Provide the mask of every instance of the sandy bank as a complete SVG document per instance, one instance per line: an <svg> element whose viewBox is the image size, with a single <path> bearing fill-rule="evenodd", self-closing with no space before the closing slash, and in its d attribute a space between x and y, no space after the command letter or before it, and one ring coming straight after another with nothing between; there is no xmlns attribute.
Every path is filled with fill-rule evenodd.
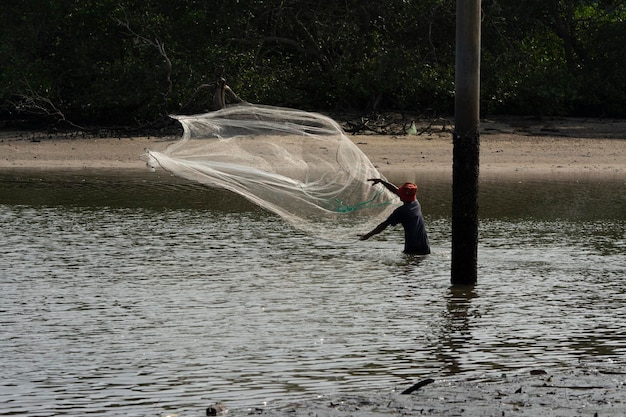
<svg viewBox="0 0 626 417"><path fill-rule="evenodd" d="M622 179L626 179L626 121L616 120L611 121L571 119L555 119L547 122L508 118L504 120L486 120L481 122L480 172L483 178L506 176L524 177L535 176L577 176ZM72 138L36 136L13 132L0 132L0 169L70 169L99 168L127 170L146 170L145 162L141 158L146 149L161 151L179 138L173 137L156 138L145 137L123 138ZM349 136L380 170L384 175L392 176L402 175L416 181L422 176L447 174L452 172L452 135L449 128L441 129L434 127L421 135L403 136L359 135Z"/></svg>

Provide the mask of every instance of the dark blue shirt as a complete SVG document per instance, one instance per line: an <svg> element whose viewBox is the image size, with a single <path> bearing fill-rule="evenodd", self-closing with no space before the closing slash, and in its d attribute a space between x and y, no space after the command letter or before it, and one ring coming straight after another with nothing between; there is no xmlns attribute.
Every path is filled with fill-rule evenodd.
<svg viewBox="0 0 626 417"><path fill-rule="evenodd" d="M430 250L428 237L419 201L405 202L400 208L399 206L388 218L387 221L392 227L400 223L404 227L405 240L404 253L422 255L429 254Z"/></svg>

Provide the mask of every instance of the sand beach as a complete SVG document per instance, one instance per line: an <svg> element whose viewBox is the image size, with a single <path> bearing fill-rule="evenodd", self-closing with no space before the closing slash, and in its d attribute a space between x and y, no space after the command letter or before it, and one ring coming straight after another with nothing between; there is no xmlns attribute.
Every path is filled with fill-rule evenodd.
<svg viewBox="0 0 626 417"><path fill-rule="evenodd" d="M578 176L602 179L626 179L626 120L503 117L481 120L480 131L480 178L518 177L523 178L533 177L552 178ZM14 131L0 131L0 170L29 169L41 170L112 169L122 172L147 169L141 157L146 149L161 151L180 138L175 136L155 137L142 136L132 137L98 137L68 134L64 135ZM370 159L383 175L393 177L401 173L417 180L426 175L446 175L452 171L453 138L449 120L437 124L421 123L425 130L418 135L389 135L361 134L348 136ZM418 123L418 133L423 130Z"/></svg>

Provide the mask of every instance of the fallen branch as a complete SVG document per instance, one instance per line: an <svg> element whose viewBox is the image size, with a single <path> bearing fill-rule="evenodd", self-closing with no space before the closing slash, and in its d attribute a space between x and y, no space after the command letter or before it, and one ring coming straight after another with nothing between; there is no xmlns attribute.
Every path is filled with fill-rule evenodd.
<svg viewBox="0 0 626 417"><path fill-rule="evenodd" d="M434 379L427 378L429 379L422 380L415 384L411 387L400 393L403 395L407 395L412 393L416 391L425 386L435 382Z"/></svg>
<svg viewBox="0 0 626 417"><path fill-rule="evenodd" d="M601 386L574 386L562 385L564 386L556 385L552 385L545 384L541 385L532 385L533 387L538 388L553 388L564 389L581 390L602 389L610 389L609 387Z"/></svg>

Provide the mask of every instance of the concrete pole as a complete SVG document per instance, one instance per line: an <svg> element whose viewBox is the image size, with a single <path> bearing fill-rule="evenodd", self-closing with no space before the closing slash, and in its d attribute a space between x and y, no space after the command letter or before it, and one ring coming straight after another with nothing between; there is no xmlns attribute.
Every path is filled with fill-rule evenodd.
<svg viewBox="0 0 626 417"><path fill-rule="evenodd" d="M453 190L452 213L452 250L451 281L452 285L474 285L477 281L478 212L479 139L480 81L480 42L481 0L456 0L456 62L455 85L455 128L453 136Z"/></svg>

